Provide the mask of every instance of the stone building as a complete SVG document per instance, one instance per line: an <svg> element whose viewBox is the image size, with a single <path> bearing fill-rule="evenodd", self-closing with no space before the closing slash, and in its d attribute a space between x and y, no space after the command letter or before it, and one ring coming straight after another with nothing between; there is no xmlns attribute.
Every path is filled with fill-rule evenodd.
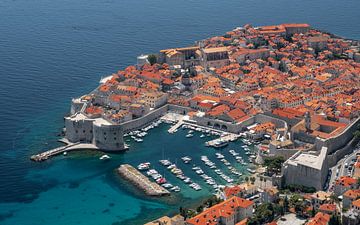
<svg viewBox="0 0 360 225"><path fill-rule="evenodd" d="M213 67L216 68L220 68L222 67L230 64L229 56L227 47L217 47L215 48L206 48L201 50L202 52L202 59L201 63L204 68L209 68Z"/></svg>

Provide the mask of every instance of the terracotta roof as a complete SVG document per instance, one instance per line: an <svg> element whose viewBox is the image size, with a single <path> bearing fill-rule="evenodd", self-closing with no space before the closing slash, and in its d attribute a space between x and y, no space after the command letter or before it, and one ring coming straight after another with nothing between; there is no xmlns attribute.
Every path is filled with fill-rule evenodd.
<svg viewBox="0 0 360 225"><path fill-rule="evenodd" d="M346 187L348 187L352 185L357 183L357 180L351 177L345 176L344 176L340 177L340 178L336 180L336 185L340 185Z"/></svg>
<svg viewBox="0 0 360 225"><path fill-rule="evenodd" d="M360 197L360 189L356 189L358 190L349 190L344 193L343 196L351 199L356 199Z"/></svg>
<svg viewBox="0 0 360 225"><path fill-rule="evenodd" d="M323 213L319 212L315 215L316 216L311 219L310 220L306 225L327 225L330 220L330 215L329 215L325 213Z"/></svg>
<svg viewBox="0 0 360 225"><path fill-rule="evenodd" d="M331 212L335 212L336 210L336 205L334 204L322 204L321 206L320 204L319 210L324 211Z"/></svg>
<svg viewBox="0 0 360 225"><path fill-rule="evenodd" d="M186 222L189 224L198 225L202 225L206 224L208 225L215 224L213 225L218 224L219 219L222 217L228 218L226 217L232 216L237 208L243 208L243 209L247 208L252 207L254 203L251 201L234 196L234 197L231 198L223 202L211 207L203 212L194 217L187 220Z"/></svg>
<svg viewBox="0 0 360 225"><path fill-rule="evenodd" d="M352 204L353 206L360 207L360 199L353 201Z"/></svg>

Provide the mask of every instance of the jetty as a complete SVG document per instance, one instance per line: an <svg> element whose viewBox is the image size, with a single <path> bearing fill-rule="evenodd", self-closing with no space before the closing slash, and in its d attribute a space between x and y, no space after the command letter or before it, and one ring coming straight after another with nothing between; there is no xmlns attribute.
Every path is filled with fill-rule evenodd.
<svg viewBox="0 0 360 225"><path fill-rule="evenodd" d="M170 195L170 192L156 183L151 181L145 176L135 168L128 164L123 164L117 169L118 173L123 177L128 180L140 189L144 191L146 195L153 196L161 196Z"/></svg>
<svg viewBox="0 0 360 225"><path fill-rule="evenodd" d="M177 123L168 130L168 133L174 133L184 124L183 119L180 119Z"/></svg>
<svg viewBox="0 0 360 225"><path fill-rule="evenodd" d="M215 146L220 142L226 142L233 141L237 140L240 136L241 135L230 133L222 137L220 137L216 139L209 141L205 143L207 147L208 146Z"/></svg>
<svg viewBox="0 0 360 225"><path fill-rule="evenodd" d="M88 150L94 149L98 149L97 147L92 144L81 143L77 142L78 143L68 143L67 145L58 147L41 153L34 155L33 155L29 158L34 161L39 162L44 161L54 156L61 154L65 152L75 151L85 149L90 149Z"/></svg>

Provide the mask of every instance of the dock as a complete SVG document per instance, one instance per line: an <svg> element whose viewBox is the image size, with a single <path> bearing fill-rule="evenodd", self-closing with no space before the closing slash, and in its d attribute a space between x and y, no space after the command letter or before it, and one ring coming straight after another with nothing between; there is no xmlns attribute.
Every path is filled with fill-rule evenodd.
<svg viewBox="0 0 360 225"><path fill-rule="evenodd" d="M217 143L222 142L226 142L233 141L237 140L240 136L241 135L230 133L222 137L220 137L216 139L209 141L205 143L207 147L208 146L215 146Z"/></svg>
<svg viewBox="0 0 360 225"><path fill-rule="evenodd" d="M78 143L68 143L67 145L55 148L35 155L33 155L29 158L34 161L39 162L44 161L54 156L61 154L65 152L75 151L83 149L97 149L94 145L90 144Z"/></svg>
<svg viewBox="0 0 360 225"><path fill-rule="evenodd" d="M128 164L122 164L117 170L117 172L123 177L128 180L132 183L137 187L145 192L146 195L153 196L161 196L170 195L170 192L156 183L151 181L145 176L135 168Z"/></svg>
<svg viewBox="0 0 360 225"><path fill-rule="evenodd" d="M183 121L181 118L177 123L168 130L168 133L174 133L183 125Z"/></svg>

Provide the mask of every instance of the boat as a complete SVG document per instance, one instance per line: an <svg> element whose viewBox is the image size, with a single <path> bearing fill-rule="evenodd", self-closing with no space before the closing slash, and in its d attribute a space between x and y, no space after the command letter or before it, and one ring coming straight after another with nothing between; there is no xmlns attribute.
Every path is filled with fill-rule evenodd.
<svg viewBox="0 0 360 225"><path fill-rule="evenodd" d="M205 136L206 135L202 134L201 133L200 138L204 138Z"/></svg>
<svg viewBox="0 0 360 225"><path fill-rule="evenodd" d="M183 157L181 158L185 164L189 163L192 159L188 156Z"/></svg>
<svg viewBox="0 0 360 225"><path fill-rule="evenodd" d="M143 139L139 138L136 138L135 141L138 142L143 142Z"/></svg>
<svg viewBox="0 0 360 225"><path fill-rule="evenodd" d="M225 156L220 153L216 153L216 157L219 159L223 159L224 157Z"/></svg>
<svg viewBox="0 0 360 225"><path fill-rule="evenodd" d="M167 182L165 178L162 177L158 179L157 178L156 183L161 184L165 184Z"/></svg>
<svg viewBox="0 0 360 225"><path fill-rule="evenodd" d="M224 147L228 145L228 142L224 141L216 141L213 146L217 148L219 148Z"/></svg>
<svg viewBox="0 0 360 225"><path fill-rule="evenodd" d="M176 166L175 164L171 164L171 165L166 168L170 170L171 170L177 167Z"/></svg>
<svg viewBox="0 0 360 225"><path fill-rule="evenodd" d="M167 166L171 165L171 162L168 160L164 160L166 159L162 160L159 160L160 164L165 165L163 166Z"/></svg>
<svg viewBox="0 0 360 225"><path fill-rule="evenodd" d="M66 150L64 153L63 151L63 155L66 156L67 154Z"/></svg>
<svg viewBox="0 0 360 225"><path fill-rule="evenodd" d="M105 154L106 155L103 155L98 159L102 160L106 160L111 158L111 157Z"/></svg>
<svg viewBox="0 0 360 225"><path fill-rule="evenodd" d="M148 162L144 163L142 163L137 166L138 170L148 170L149 169L151 164Z"/></svg>
<svg viewBox="0 0 360 225"><path fill-rule="evenodd" d="M179 186L175 186L169 189L172 191L177 192L179 192L181 190Z"/></svg>
<svg viewBox="0 0 360 225"><path fill-rule="evenodd" d="M194 136L194 135L190 133L185 136L185 137L190 138Z"/></svg>
<svg viewBox="0 0 360 225"><path fill-rule="evenodd" d="M187 184L192 182L190 178L188 176L185 180L184 178L184 182Z"/></svg>
<svg viewBox="0 0 360 225"><path fill-rule="evenodd" d="M198 174L203 174L204 173L203 170L199 169L201 170L198 170L194 171Z"/></svg>
<svg viewBox="0 0 360 225"><path fill-rule="evenodd" d="M202 168L198 167L193 167L192 170L200 170Z"/></svg>
<svg viewBox="0 0 360 225"><path fill-rule="evenodd" d="M161 185L162 187L166 188L170 188L175 187L171 184L169 183L165 183Z"/></svg>
<svg viewBox="0 0 360 225"><path fill-rule="evenodd" d="M247 171L251 173L255 173L256 171L252 169L248 168L247 167Z"/></svg>
<svg viewBox="0 0 360 225"><path fill-rule="evenodd" d="M154 169L151 169L145 173L149 176L152 176L154 174L158 174L158 172Z"/></svg>

